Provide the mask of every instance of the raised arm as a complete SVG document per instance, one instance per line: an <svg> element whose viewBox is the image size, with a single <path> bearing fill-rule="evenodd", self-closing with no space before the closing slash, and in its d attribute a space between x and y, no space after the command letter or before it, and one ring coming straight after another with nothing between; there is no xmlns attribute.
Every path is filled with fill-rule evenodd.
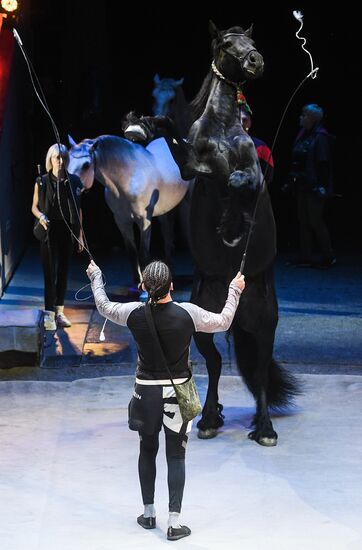
<svg viewBox="0 0 362 550"><path fill-rule="evenodd" d="M140 306L140 302L131 302L125 303L113 302L109 300L103 286L102 273L99 267L92 260L87 269L86 272L91 282L91 286L97 309L101 315L117 324L124 326L127 326L127 321L130 314L133 310Z"/></svg>
<svg viewBox="0 0 362 550"><path fill-rule="evenodd" d="M209 333L220 332L228 330L231 325L233 319L239 302L240 296L245 286L244 276L239 273L231 282L229 286L228 296L223 309L219 314L208 311L194 304L188 303L178 304L188 311L194 322L196 332L204 332Z"/></svg>

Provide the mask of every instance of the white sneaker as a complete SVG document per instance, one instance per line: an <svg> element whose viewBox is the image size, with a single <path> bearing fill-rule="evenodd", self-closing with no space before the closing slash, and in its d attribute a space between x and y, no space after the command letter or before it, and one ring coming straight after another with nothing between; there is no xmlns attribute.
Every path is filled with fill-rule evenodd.
<svg viewBox="0 0 362 550"><path fill-rule="evenodd" d="M66 316L64 313L64 306L55 306L55 315L56 323L58 327L71 327L72 325L70 321Z"/></svg>
<svg viewBox="0 0 362 550"><path fill-rule="evenodd" d="M57 327L56 325L55 318L55 312L46 310L44 312L44 317L43 322L45 331L46 330L55 331Z"/></svg>

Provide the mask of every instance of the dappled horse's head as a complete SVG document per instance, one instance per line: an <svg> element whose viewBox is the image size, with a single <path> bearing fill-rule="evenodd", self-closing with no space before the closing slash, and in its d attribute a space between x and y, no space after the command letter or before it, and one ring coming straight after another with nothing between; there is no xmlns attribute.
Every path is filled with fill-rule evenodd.
<svg viewBox="0 0 362 550"><path fill-rule="evenodd" d="M168 114L170 102L176 97L177 89L182 86L184 78L177 80L170 78L165 78L161 79L157 73L154 78L154 82L155 86L152 92L152 95L154 99L153 113L155 116L160 115L165 116Z"/></svg>
<svg viewBox="0 0 362 550"><path fill-rule="evenodd" d="M79 176L85 189L89 189L93 185L95 173L95 151L98 142L94 139L86 139L78 144L75 143L73 139L69 135L69 142L71 146L69 153L69 159L70 157L68 171Z"/></svg>
<svg viewBox="0 0 362 550"><path fill-rule="evenodd" d="M251 37L252 33L252 25L249 29L245 30L238 26L232 27L226 30L218 30L214 23L210 21L210 33L212 37L212 49L215 63L218 69L224 77L233 82L238 83L246 79L254 79L259 77L263 74L264 65L263 56L256 50L254 42Z"/></svg>

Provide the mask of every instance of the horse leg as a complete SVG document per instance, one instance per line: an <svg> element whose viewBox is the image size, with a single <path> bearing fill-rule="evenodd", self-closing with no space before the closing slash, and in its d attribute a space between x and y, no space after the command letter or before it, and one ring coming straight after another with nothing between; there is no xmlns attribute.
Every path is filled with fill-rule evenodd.
<svg viewBox="0 0 362 550"><path fill-rule="evenodd" d="M272 366L273 361L272 357L274 337L274 329L267 334L263 334L263 327L256 333L247 332L241 328L236 320L233 329L233 333L235 345L235 352L238 366L241 374L250 391L252 392L256 401L256 413L253 420L254 431L250 432L248 437L265 446L275 446L277 443L277 434L274 430L270 417L268 409L268 397L269 371Z"/></svg>
<svg viewBox="0 0 362 550"><path fill-rule="evenodd" d="M151 224L150 219L146 217L135 218L135 220L140 230L140 246L139 253L140 265L142 271L150 260L150 255L151 233Z"/></svg>
<svg viewBox="0 0 362 550"><path fill-rule="evenodd" d="M133 283L138 284L140 280L140 274L137 247L134 232L134 221L132 217L132 209L128 200L121 196L118 197L114 195L110 189L106 187L105 190L105 200L110 209L113 213L116 224L122 236L125 246L127 255L131 264Z"/></svg>
<svg viewBox="0 0 362 550"><path fill-rule="evenodd" d="M242 169L237 169L231 172L228 179L228 184L243 193L246 198L252 197L257 189L261 184L262 180L260 166L253 141L251 139L248 135L240 135L235 141L234 145L236 146L239 164Z"/></svg>
<svg viewBox="0 0 362 550"><path fill-rule="evenodd" d="M191 182L189 188L185 196L182 200L177 207L177 212L179 221L181 228L182 233L186 241L187 246L190 251L191 249L191 232L190 221L191 199L192 189L192 184Z"/></svg>
<svg viewBox="0 0 362 550"><path fill-rule="evenodd" d="M198 437L202 439L209 439L217 436L217 429L221 427L224 423L222 411L223 407L218 401L218 385L220 377L222 364L221 356L216 347L213 341L213 334L201 333L195 333L194 338L197 348L201 354L205 357L208 374L208 387L206 399L202 412L202 419L196 424L199 429L198 433Z"/></svg>
<svg viewBox="0 0 362 550"><path fill-rule="evenodd" d="M134 232L134 222L130 216L126 218L124 217L123 212L115 211L114 214L114 218L117 226L122 235L126 250L126 254L130 261L132 273L133 283L138 284L140 280L140 268L138 255Z"/></svg>
<svg viewBox="0 0 362 550"><path fill-rule="evenodd" d="M124 242L126 250L126 254L130 261L132 274L133 284L134 282L137 286L141 279L140 274L140 263L137 250L134 233L134 227L133 220L129 223L118 223L116 217L115 218L116 223L123 237Z"/></svg>
<svg viewBox="0 0 362 550"><path fill-rule="evenodd" d="M174 209L169 212L165 214L158 216L164 243L164 247L165 257L166 262L170 267L175 245L174 247L175 237L174 227L175 221L175 214Z"/></svg>

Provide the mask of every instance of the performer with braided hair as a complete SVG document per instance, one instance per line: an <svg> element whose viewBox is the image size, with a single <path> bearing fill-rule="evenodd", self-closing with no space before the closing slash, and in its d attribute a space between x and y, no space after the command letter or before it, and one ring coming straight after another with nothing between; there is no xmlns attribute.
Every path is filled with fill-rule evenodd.
<svg viewBox="0 0 362 550"><path fill-rule="evenodd" d="M173 386L165 370L157 359L153 338L146 320L145 304L140 302L118 303L110 301L105 292L100 269L92 260L87 269L87 274L90 279L96 305L100 314L116 323L129 328L135 340L138 351L138 360L135 385L129 422L130 428L139 431L140 449L138 468L144 511L137 519L138 524L148 530L156 527L156 513L154 503L154 497L156 474L156 457L159 445L159 433L163 425L166 442L166 456L168 469L169 513L167 540L176 540L190 535L191 531L188 527L180 524L180 516L185 479L185 451L192 422L183 422ZM189 361L189 350L192 335L196 332L204 332L209 333L226 331L231 325L241 294L245 287L244 276L238 273L229 286L228 297L221 313L213 313L205 310L194 304L173 302L171 295L173 288L171 272L166 264L160 261L155 261L146 266L142 275L142 289L148 292L148 302L151 306L157 333L175 384L181 384L191 376Z"/></svg>

